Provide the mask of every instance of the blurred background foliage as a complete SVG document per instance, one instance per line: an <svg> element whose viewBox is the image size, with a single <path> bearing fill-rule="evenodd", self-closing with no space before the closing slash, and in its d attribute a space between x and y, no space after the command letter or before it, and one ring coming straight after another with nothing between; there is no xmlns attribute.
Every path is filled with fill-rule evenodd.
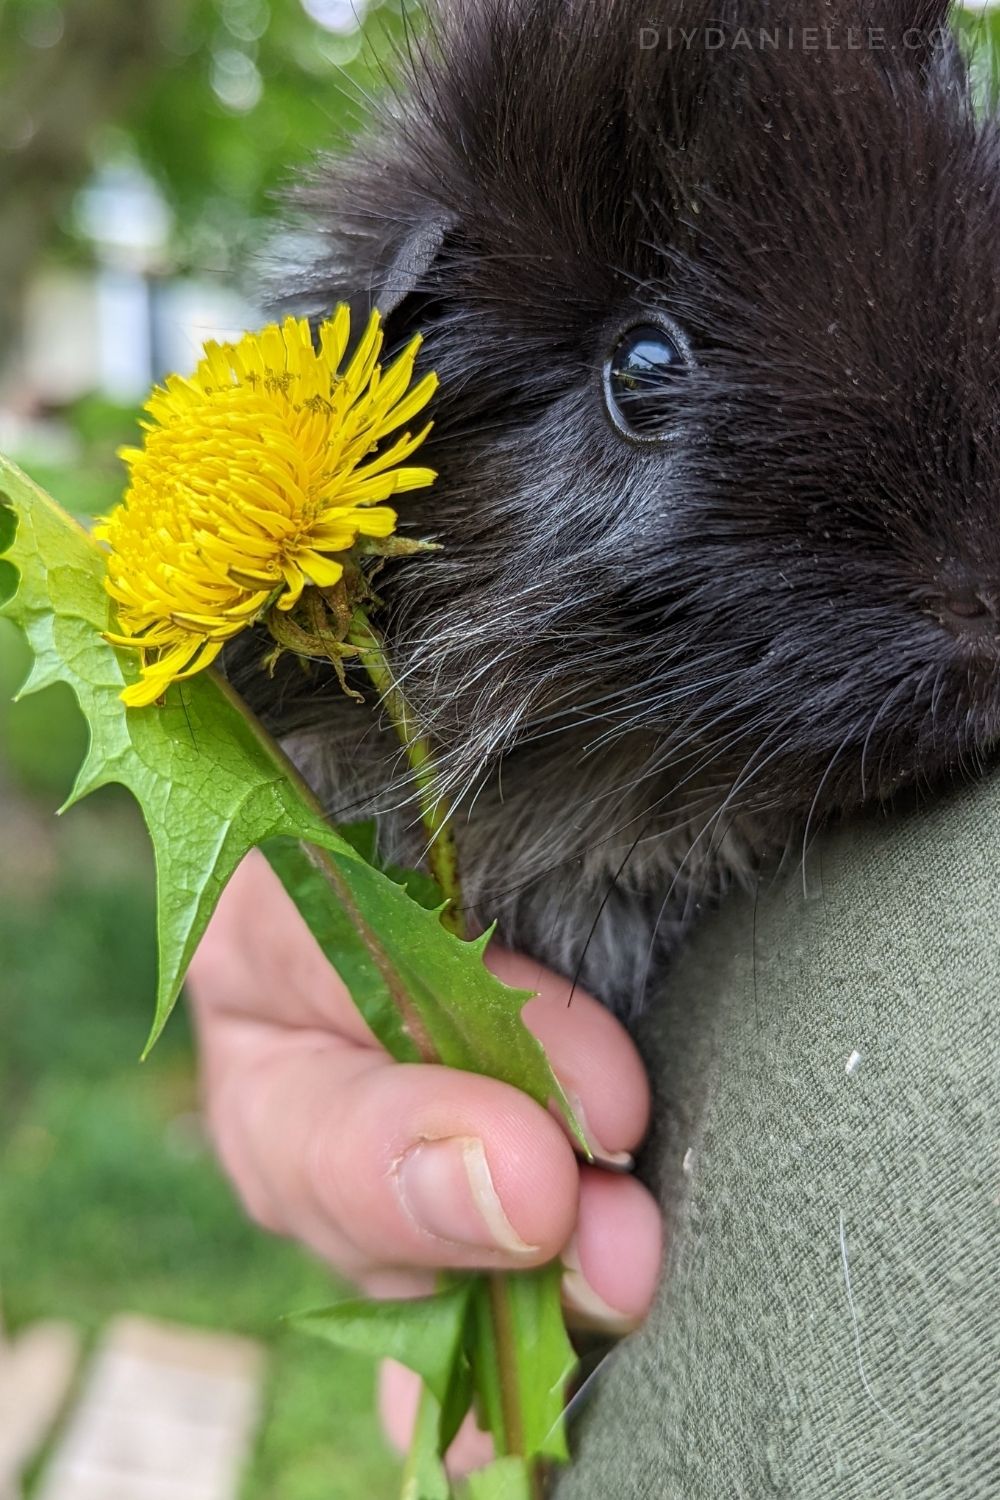
<svg viewBox="0 0 1000 1500"><path fill-rule="evenodd" d="M251 1335L269 1346L266 1418L243 1492L246 1500L344 1500L395 1494L398 1474L374 1418L372 1366L285 1330L283 1314L326 1302L339 1293L324 1267L250 1226L215 1165L200 1125L190 1033L180 1013L146 1065L137 1061L149 1022L154 973L152 869L146 836L130 799L111 788L56 819L83 752L84 728L68 691L56 690L10 705L28 662L19 637L0 621L0 1296L6 1326L14 1331L38 1318L69 1317L92 1339L111 1315L126 1310ZM256 316L254 287L281 221L280 188L317 150L336 149L363 121L368 94L383 86L404 21L392 3L362 10L342 0L0 0L0 443L74 513L88 517L115 503L123 478L115 448L132 439L144 390L212 334L229 332Z"/></svg>
<svg viewBox="0 0 1000 1500"><path fill-rule="evenodd" d="M249 1227L214 1165L200 1126L190 1036L179 1014L145 1067L137 1066L153 993L153 903L149 847L133 805L112 788L55 819L79 763L84 731L72 700L56 689L11 708L9 699L26 672L26 653L11 629L0 622L0 1286L6 1322L14 1329L40 1317L68 1317L92 1336L110 1315L125 1309L251 1334L270 1346L268 1408L243 1500L343 1500L394 1494L396 1473L372 1416L370 1367L282 1329L283 1313L331 1299L331 1281L323 1267ZM278 192L314 151L339 147L364 119L371 93L383 89L405 21L393 0L363 12L353 0L0 0L0 443L77 515L89 516L115 503L123 477L114 449L134 436L138 406L151 381L193 359L205 336L238 331L257 316L252 292L261 267L282 247ZM1000 8L960 19L982 96L995 95L1000 69Z"/></svg>
<svg viewBox="0 0 1000 1500"><path fill-rule="evenodd" d="M955 29L968 56L976 94L983 107L995 108L1000 100L1000 5L997 0L967 0L966 4L956 6L953 15Z"/></svg>
<svg viewBox="0 0 1000 1500"><path fill-rule="evenodd" d="M240 257L261 247L260 220L275 212L274 191L313 150L336 148L363 118L365 99L383 80L383 70L403 29L400 11L384 3L364 14L363 0L60 0L0 0L0 347L13 336L27 279L40 253L87 257L91 247L74 210L74 193L95 170L116 165L142 168L159 191L171 222L169 267L241 275Z"/></svg>

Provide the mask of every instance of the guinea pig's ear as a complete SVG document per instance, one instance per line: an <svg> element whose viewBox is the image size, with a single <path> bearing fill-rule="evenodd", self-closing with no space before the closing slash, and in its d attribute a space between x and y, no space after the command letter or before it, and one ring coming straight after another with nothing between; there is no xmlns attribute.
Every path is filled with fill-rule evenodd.
<svg viewBox="0 0 1000 1500"><path fill-rule="evenodd" d="M287 279L282 300L317 324L327 317L338 303L349 304L353 331L359 333L376 307L384 319L387 350L406 339L412 332L433 322L441 309L441 269L455 225L453 213L427 193L414 191L406 178L405 165L361 156L327 164L298 185L290 195L291 206L305 221L313 251L307 266Z"/></svg>
<svg viewBox="0 0 1000 1500"><path fill-rule="evenodd" d="M445 244L446 237L454 222L452 216L443 213L411 229L393 248L388 265L377 273L369 289L370 303L378 307L384 319L395 322L407 321L428 311L435 294L433 271Z"/></svg>
<svg viewBox="0 0 1000 1500"><path fill-rule="evenodd" d="M294 311L318 327L340 302L351 308L352 343L363 330L374 307L383 315L386 351L437 318L442 305L441 268L454 227L454 212L420 184L412 183L406 159L391 135L386 146L374 137L348 156L320 159L285 194L292 234L285 243L305 251L297 266L280 259L271 276L271 312Z"/></svg>
<svg viewBox="0 0 1000 1500"><path fill-rule="evenodd" d="M385 348L389 355L419 331L426 336L444 307L441 271L455 223L454 218L442 210L428 215L425 220L410 227L387 246L384 253L369 270L367 283L349 295L353 325L359 334L374 307L381 313L385 334Z"/></svg>

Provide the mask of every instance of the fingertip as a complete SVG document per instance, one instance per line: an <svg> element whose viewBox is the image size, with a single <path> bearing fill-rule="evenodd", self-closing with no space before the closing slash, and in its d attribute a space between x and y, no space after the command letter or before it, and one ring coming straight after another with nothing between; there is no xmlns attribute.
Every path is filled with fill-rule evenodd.
<svg viewBox="0 0 1000 1500"><path fill-rule="evenodd" d="M489 963L499 977L514 987L537 991L521 1012L523 1020L544 1047L553 1068L585 1125L585 1132L595 1157L604 1164L620 1167L630 1165L630 1154L640 1143L649 1125L650 1093L648 1077L636 1045L621 1022L593 996L524 955L493 947L488 951Z"/></svg>
<svg viewBox="0 0 1000 1500"><path fill-rule="evenodd" d="M368 1068L348 1082L313 1141L309 1173L322 1209L374 1262L399 1266L474 1266L502 1269L537 1265L556 1257L570 1236L575 1221L580 1177L572 1148L555 1120L528 1096L495 1080L433 1065L402 1065Z"/></svg>
<svg viewBox="0 0 1000 1500"><path fill-rule="evenodd" d="M554 1117L529 1097L508 1086L483 1080L493 1086L488 1090L496 1112L484 1115L486 1155L498 1198L521 1239L534 1248L532 1263L541 1264L557 1255L569 1239L576 1221L580 1180L577 1160L565 1133Z"/></svg>
<svg viewBox="0 0 1000 1500"><path fill-rule="evenodd" d="M582 1324L621 1333L637 1326L649 1311L659 1281L663 1249L662 1213L650 1192L634 1178L613 1176L591 1168L582 1169L577 1231L562 1257L568 1270L564 1282L564 1301Z"/></svg>

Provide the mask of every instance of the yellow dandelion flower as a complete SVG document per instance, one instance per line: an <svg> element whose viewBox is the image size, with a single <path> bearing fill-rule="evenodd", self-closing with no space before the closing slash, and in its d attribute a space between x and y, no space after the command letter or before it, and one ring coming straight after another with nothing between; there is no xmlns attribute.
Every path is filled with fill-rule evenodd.
<svg viewBox="0 0 1000 1500"><path fill-rule="evenodd" d="M361 538L386 538L394 532L397 516L385 502L393 495L432 484L435 471L406 463L431 428L395 435L424 408L438 384L433 373L411 385L419 336L384 370L379 362L384 334L376 311L342 373L350 329L349 310L342 304L320 330L316 347L307 319L291 318L230 344L208 343L194 377L171 376L150 398L143 447L121 450L131 479L123 502L95 531L110 547L106 587L116 604L120 630L106 639L141 654L143 675L120 695L128 706L146 706L161 697L170 683L191 677L209 664L229 640L272 608L292 610L306 586L331 587L344 575L343 555Z"/></svg>

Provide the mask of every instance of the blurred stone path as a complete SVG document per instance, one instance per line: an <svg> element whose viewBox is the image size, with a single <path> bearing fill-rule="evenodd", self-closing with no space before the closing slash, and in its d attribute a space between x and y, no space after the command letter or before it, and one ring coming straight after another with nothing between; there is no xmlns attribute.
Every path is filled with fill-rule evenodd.
<svg viewBox="0 0 1000 1500"><path fill-rule="evenodd" d="M21 1500L20 1476L43 1445L67 1398L79 1360L80 1340L76 1331L69 1323L39 1322L22 1331L16 1338L8 1340L0 1336L0 1500Z"/></svg>
<svg viewBox="0 0 1000 1500"><path fill-rule="evenodd" d="M179 1327L125 1315L113 1321L105 1331L37 1489L37 1500L235 1500L260 1416L264 1356L257 1344L233 1335ZM50 1329L48 1406L42 1398L32 1422L10 1358L0 1364L0 1500L19 1500L16 1475L38 1447L63 1402L77 1358L65 1341L72 1332L62 1327L63 1349L59 1356L54 1330ZM19 1427L23 1430L20 1452L8 1474L1 1465ZM23 1332L18 1343L41 1337L44 1327ZM10 1374L10 1389L4 1385L4 1368ZM11 1423L10 1412L21 1416Z"/></svg>

